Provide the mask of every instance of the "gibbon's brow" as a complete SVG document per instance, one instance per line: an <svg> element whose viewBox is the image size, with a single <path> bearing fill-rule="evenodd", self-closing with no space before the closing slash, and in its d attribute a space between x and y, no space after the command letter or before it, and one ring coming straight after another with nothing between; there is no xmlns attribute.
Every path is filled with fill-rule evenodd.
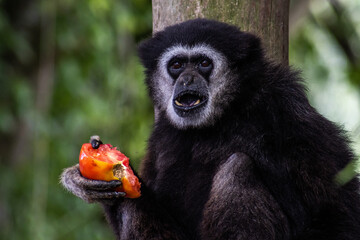
<svg viewBox="0 0 360 240"><path fill-rule="evenodd" d="M184 55L177 55L175 56L169 60L168 65L169 66L176 62L178 62L183 63L188 61L188 56Z"/></svg>
<svg viewBox="0 0 360 240"><path fill-rule="evenodd" d="M208 56L207 56L204 54L194 54L196 55L191 55L190 58L190 62L193 63L198 63L203 60L206 60L210 62L211 63L212 63L212 59Z"/></svg>
<svg viewBox="0 0 360 240"><path fill-rule="evenodd" d="M173 57L183 55L183 56L200 55L211 57L210 59L213 65L213 70L212 75L216 75L221 72L222 69L227 66L227 61L225 56L220 52L209 45L205 44L201 44L193 46L183 45L179 44L168 48L159 58L158 65L158 69L160 69L160 74L164 76L169 75L166 70L169 62Z"/></svg>
<svg viewBox="0 0 360 240"><path fill-rule="evenodd" d="M184 55L180 54L182 55L177 55L170 59L168 63L168 66L170 66L174 63L177 62L184 63L188 62L193 63L198 63L203 60L206 60L211 62L212 64L212 59L208 56L204 54L191 54L190 56Z"/></svg>

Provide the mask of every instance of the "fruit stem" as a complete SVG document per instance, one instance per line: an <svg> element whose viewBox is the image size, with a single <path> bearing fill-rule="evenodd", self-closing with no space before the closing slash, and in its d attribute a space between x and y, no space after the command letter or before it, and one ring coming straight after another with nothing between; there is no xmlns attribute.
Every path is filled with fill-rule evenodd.
<svg viewBox="0 0 360 240"><path fill-rule="evenodd" d="M98 149L101 144L103 144L98 135L94 135L90 137L90 144L91 144L93 149Z"/></svg>

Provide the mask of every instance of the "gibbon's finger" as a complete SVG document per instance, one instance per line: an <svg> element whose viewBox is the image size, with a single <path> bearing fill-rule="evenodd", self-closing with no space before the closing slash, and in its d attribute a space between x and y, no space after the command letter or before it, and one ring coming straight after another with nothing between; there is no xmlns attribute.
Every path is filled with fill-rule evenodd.
<svg viewBox="0 0 360 240"><path fill-rule="evenodd" d="M62 175L62 180L63 178L66 182L66 179L71 179L72 184L77 186L80 188L94 190L111 190L122 185L121 181L117 180L110 181L106 181L94 180L88 179L82 176L79 170L79 166L78 164L65 170L63 174ZM65 185L67 184L62 184Z"/></svg>
<svg viewBox="0 0 360 240"><path fill-rule="evenodd" d="M84 192L87 198L92 200L93 201L100 201L104 199L111 199L123 197L127 194L124 192L106 191L103 192L101 191L85 190Z"/></svg>
<svg viewBox="0 0 360 240"><path fill-rule="evenodd" d="M109 191L121 186L122 184L123 183L119 180L108 181L92 180L82 177L82 179L77 179L80 184L86 189L93 190L97 190L102 191L109 190Z"/></svg>

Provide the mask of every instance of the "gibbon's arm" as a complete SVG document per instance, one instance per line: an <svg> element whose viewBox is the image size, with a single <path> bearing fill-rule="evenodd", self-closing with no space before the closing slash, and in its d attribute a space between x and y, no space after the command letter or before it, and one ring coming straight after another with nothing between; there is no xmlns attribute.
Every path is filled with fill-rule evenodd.
<svg viewBox="0 0 360 240"><path fill-rule="evenodd" d="M201 224L201 234L204 239L212 240L213 239L246 239L250 240L261 239L275 240L284 239L289 239L289 225L286 217L277 202L262 183L257 177L257 173L252 160L246 155L242 153L235 153L228 158L220 167L214 178L208 201L205 206L204 211L203 220ZM212 226L222 226L217 229Z"/></svg>
<svg viewBox="0 0 360 240"><path fill-rule="evenodd" d="M150 190L142 182L142 194L140 198L134 199L123 198L125 193L112 191L113 189L121 185L121 181L101 181L88 179L81 176L78 164L64 170L61 176L61 182L63 186L73 194L89 203L98 202L102 204L108 221L112 227L118 239L126 240L139 239L137 240L156 239L173 239L177 240L188 239L185 235L181 228L171 216L163 209L157 203Z"/></svg>

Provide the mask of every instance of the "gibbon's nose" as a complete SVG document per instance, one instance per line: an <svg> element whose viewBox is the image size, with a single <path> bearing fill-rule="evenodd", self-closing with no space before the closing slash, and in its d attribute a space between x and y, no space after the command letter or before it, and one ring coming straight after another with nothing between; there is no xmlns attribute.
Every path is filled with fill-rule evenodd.
<svg viewBox="0 0 360 240"><path fill-rule="evenodd" d="M180 80L179 84L183 86L187 86L191 85L194 81L195 76L193 74L189 73L187 73L183 74L181 77L180 75Z"/></svg>

